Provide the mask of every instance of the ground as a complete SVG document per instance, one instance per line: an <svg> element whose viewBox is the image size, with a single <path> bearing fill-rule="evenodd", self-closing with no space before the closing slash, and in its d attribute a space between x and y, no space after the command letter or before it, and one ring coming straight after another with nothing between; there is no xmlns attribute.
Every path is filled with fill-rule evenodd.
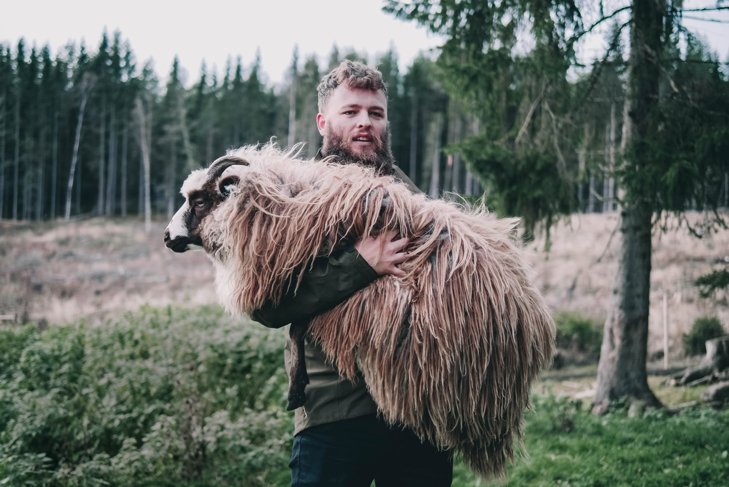
<svg viewBox="0 0 729 487"><path fill-rule="evenodd" d="M211 264L202 252L172 253L163 246L162 235L166 221L156 220L150 233L145 233L143 224L136 220L85 219L68 222L32 223L0 221L0 317L5 323L27 319L50 323L65 323L81 318L100 323L106 317L147 304L158 306L182 304L191 305L216 302ZM608 311L616 266L615 257L620 238L616 230L618 218L616 213L576 215L558 224L552 231L551 248L546 252L544 240L538 240L527 246L526 254L533 267L534 277L552 309L576 311L603 323ZM667 330L669 357L678 361L681 351L681 338L696 317L716 314L725 325L729 325L729 308L725 294L713 299L700 299L693 281L719 263L729 261L729 229L698 239L669 219L665 222L674 228L665 233L655 232L651 292L649 356L660 352L664 345L664 320Z"/></svg>

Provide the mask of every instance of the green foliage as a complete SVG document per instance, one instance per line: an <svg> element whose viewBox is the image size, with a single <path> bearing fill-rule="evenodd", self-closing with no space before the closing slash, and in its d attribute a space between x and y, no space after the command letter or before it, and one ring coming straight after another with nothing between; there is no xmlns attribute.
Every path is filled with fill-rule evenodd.
<svg viewBox="0 0 729 487"><path fill-rule="evenodd" d="M710 297L717 291L725 289L729 289L729 265L727 268L715 270L705 275L701 276L695 280L694 284L699 287L699 293L701 297L706 298Z"/></svg>
<svg viewBox="0 0 729 487"><path fill-rule="evenodd" d="M701 355L706 354L705 341L722 336L726 334L720 320L716 317L709 317L705 316L696 319L688 333L683 335L683 340L684 352L688 355Z"/></svg>
<svg viewBox="0 0 729 487"><path fill-rule="evenodd" d="M580 352L587 353L596 357L599 352L602 341L602 328L600 324L591 319L574 312L563 312L558 314L554 317L557 331L556 336L556 343L558 348Z"/></svg>
<svg viewBox="0 0 729 487"><path fill-rule="evenodd" d="M493 143L484 138L479 137L470 139L460 146L464 154L476 171L481 174L486 184L486 201L496 212L504 216L519 216L523 218L525 236L529 239L533 236L535 227L540 222L545 222L547 231L560 215L568 214L574 206L574 194L558 168L559 166L553 155L535 150L513 151Z"/></svg>
<svg viewBox="0 0 729 487"><path fill-rule="evenodd" d="M283 411L286 379L282 364L283 334L226 317L219 308L205 307L196 310L146 309L94 328L80 324L52 328L41 332L30 326L1 331L0 345L0 485L127 485L131 486L280 485L288 481L287 463L291 426L289 415Z"/></svg>
<svg viewBox="0 0 729 487"><path fill-rule="evenodd" d="M604 416L596 416L589 413L581 402L567 398L535 397L532 412L527 414L523 453L509 470L504 481L495 481L493 485L524 486L538 486L673 485L677 486L722 485L729 474L729 410L717 411L707 408L688 409L674 416L662 411L648 412L641 417L629 418L624 410L617 410ZM454 487L478 486L477 480L460 464L456 464Z"/></svg>

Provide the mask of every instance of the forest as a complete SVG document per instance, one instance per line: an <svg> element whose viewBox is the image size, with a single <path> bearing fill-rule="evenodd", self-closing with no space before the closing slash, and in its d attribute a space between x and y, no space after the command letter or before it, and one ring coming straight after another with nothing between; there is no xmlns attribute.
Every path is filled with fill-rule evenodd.
<svg viewBox="0 0 729 487"><path fill-rule="evenodd" d="M655 373L657 347L648 345L649 331L655 335L656 287L661 289L665 309L670 296L693 311L727 309L729 209L729 65L683 24L688 17L712 20L711 13L729 9L725 0L689 9L682 0L583 1L577 0L385 0L383 11L443 37L441 48L402 67L395 47L382 55L332 48L326 61L293 48L289 70L281 83L270 83L264 74L265 59L230 59L221 74L203 65L193 77L175 60L162 77L151 62L141 63L122 32L105 33L95 46L73 43L54 53L46 46L0 44L0 235L2 239L2 317L11 324L0 331L0 485L284 485L292 419L281 410L286 378L280 362L283 336L237 322L215 307L195 307L194 294L179 284L200 267L172 261L148 223L166 221L180 205L179 188L186 175L234 147L276 140L282 147L304 142L304 155L312 156L318 147L316 86L321 76L345 57L378 66L387 82L392 149L398 165L431 197L485 205L499 216L519 216L521 238L548 268L551 231L587 212L567 237L583 245L560 257L574 268L579 252L594 251L565 284L551 267L540 282L568 314L555 313L557 345L568 350L581 338L590 343L586 370L548 371L534 390L534 408L526 415L525 456L516 459L503 485L720 485L729 474L728 402L703 399L710 379L729 391L726 367L694 388L677 389ZM152 302L158 288L176 292L174 305L116 312L100 327L84 321L55 326L44 320L59 308L28 312L45 294L92 302L91 309L110 299L112 288L125 303ZM673 329L679 339L664 355L690 366L694 357L678 349L689 322ZM685 250L660 237L682 230L703 241ZM710 337L727 343L726 324L713 315L693 322L710 324ZM588 36L600 36L602 48L594 59L585 60L578 48ZM457 461L453 485L482 485L482 481ZM587 295L591 319L569 313L574 293ZM591 385L579 398L560 395L560 387L583 380ZM606 253L616 266L614 277L603 271ZM598 226L615 226L588 234L587 220ZM709 337L697 332L693 339L700 347ZM610 301L596 297L597 280ZM213 285L202 277L195 292ZM664 272L678 261L683 271Z"/></svg>
<svg viewBox="0 0 729 487"><path fill-rule="evenodd" d="M206 165L232 147L268 142L273 136L282 147L305 141L305 154L314 155L320 143L314 120L317 111L316 86L321 76L343 57L375 62L388 82L393 150L401 166L434 195L444 190L467 194L479 193L479 185L457 157L443 155L441 149L472 129L473 119L449 100L433 75L434 63L425 57L415 60L406 73L400 74L395 50L371 61L363 53L341 52L334 46L327 64L322 65L313 54L301 60L297 51L293 51L290 71L282 86L267 85L261 78L262 59L255 59L245 66L241 59L230 60L222 76L208 72L203 64L196 80L188 83L176 59L162 84L149 63L139 67L129 42L118 31L109 37L105 34L94 49L72 44L55 55L46 47L28 47L23 39L15 46L0 45L0 216L7 219L42 220L83 215L124 216L144 213L145 159L149 164L149 180L152 213L169 216L178 204L178 189L190 170Z"/></svg>
<svg viewBox="0 0 729 487"><path fill-rule="evenodd" d="M209 72L204 64L193 80L175 60L162 83L149 62L141 66L123 33L104 34L96 46L70 44L57 53L21 40L14 46L0 44L0 218L42 220L83 215L124 216L144 213L145 180L149 183L151 213L169 216L178 203L179 185L190 170L207 164L230 147L266 142L274 136L281 146L305 141L308 156L318 149L319 137L313 121L317 110L315 88L321 76L343 57L354 58L379 66L388 84L393 152L398 163L419 186L434 197L447 192L480 196L485 188L490 206L503 213L522 216L528 224L574 211L608 211L616 208L616 164L621 151L626 111L626 50L620 26L615 22L607 55L588 66L572 64L559 52L540 49L512 58L507 48L493 49L476 61L444 54L437 60L423 54L400 72L396 48L374 59L363 53L341 51L334 45L326 63L294 50L288 75L279 85L271 85L260 76L264 59L230 60L222 73ZM662 73L660 92L664 142L655 144L667 156L663 178L670 207L671 188L683 181L685 174L712 166L708 158L722 158L726 169L729 82L724 64L694 36L677 31ZM729 182L725 171L711 175L710 184L684 189L713 197L720 206L727 206ZM689 195L699 208L705 198Z"/></svg>

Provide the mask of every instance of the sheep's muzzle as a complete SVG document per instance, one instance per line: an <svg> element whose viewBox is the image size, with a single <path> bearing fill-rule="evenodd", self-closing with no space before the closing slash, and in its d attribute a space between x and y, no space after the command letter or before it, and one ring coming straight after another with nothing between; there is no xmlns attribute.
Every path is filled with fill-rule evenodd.
<svg viewBox="0 0 729 487"><path fill-rule="evenodd" d="M191 238L188 236L176 236L173 240L170 236L169 230L166 230L164 234L164 241L167 248L177 253L182 253L191 250L191 246L202 247L202 240L198 237Z"/></svg>

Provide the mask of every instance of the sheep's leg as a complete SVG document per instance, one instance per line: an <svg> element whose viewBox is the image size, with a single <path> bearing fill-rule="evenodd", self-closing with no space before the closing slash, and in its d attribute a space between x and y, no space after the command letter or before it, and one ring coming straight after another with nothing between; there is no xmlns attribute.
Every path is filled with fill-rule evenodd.
<svg viewBox="0 0 729 487"><path fill-rule="evenodd" d="M289 372L289 385L287 410L293 410L304 405L305 401L305 387L309 382L304 353L304 342L305 336L308 330L308 322L297 322L290 325L289 331L292 347L292 359Z"/></svg>

